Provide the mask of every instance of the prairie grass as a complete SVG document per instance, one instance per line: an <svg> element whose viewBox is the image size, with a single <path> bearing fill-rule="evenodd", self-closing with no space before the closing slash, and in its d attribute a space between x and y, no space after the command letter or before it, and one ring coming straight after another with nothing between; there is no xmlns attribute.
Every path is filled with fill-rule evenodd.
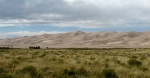
<svg viewBox="0 0 150 78"><path fill-rule="evenodd" d="M129 49L125 48L119 49L112 48L114 49L90 49L86 48L84 49L10 49L4 50L0 49L0 78L104 78L132 78L150 78L150 49ZM112 75L112 77L109 77L109 75Z"/></svg>

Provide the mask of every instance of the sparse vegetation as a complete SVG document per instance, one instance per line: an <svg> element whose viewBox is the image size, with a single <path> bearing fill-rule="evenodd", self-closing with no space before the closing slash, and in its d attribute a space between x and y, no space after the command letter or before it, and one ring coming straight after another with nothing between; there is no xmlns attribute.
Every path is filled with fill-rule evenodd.
<svg viewBox="0 0 150 78"><path fill-rule="evenodd" d="M43 75L37 71L37 68L33 66L26 66L24 67L20 70L17 72L19 76L20 75L24 77L28 76L32 78L43 78Z"/></svg>
<svg viewBox="0 0 150 78"><path fill-rule="evenodd" d="M1 50L0 48L0 78L150 78L150 53L150 49L135 49L124 49L125 48L119 49L114 49L116 48L110 49L95 49L85 48L79 49L81 48L73 49L52 49L48 48L46 49L17 49Z"/></svg>
<svg viewBox="0 0 150 78"><path fill-rule="evenodd" d="M101 78L118 78L118 76L116 72L112 69L103 69L101 76Z"/></svg>
<svg viewBox="0 0 150 78"><path fill-rule="evenodd" d="M134 66L141 66L142 64L142 62L138 60L134 59L130 59L128 62L129 65Z"/></svg>

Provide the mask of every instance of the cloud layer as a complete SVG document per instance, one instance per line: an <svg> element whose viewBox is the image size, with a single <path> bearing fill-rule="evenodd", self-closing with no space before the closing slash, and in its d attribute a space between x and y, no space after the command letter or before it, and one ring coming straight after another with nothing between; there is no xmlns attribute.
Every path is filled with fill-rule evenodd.
<svg viewBox="0 0 150 78"><path fill-rule="evenodd" d="M111 27L122 27L120 26L126 27L149 26L150 24L150 4L149 6L150 0L0 0L0 27L7 26L22 26L41 25L45 25L49 26L53 25L58 26L66 26L64 27L71 26L75 26L85 28L92 28Z"/></svg>
<svg viewBox="0 0 150 78"><path fill-rule="evenodd" d="M51 34L64 33L64 32L53 31L49 32L45 31L36 32L24 31L19 31L17 32L8 32L4 34L5 33L0 33L0 39L11 38L19 37L28 36L38 35L47 34Z"/></svg>

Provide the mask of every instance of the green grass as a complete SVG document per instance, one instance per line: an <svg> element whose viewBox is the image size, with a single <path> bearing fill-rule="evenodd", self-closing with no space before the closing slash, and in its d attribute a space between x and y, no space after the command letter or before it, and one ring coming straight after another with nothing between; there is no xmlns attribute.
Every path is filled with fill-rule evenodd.
<svg viewBox="0 0 150 78"><path fill-rule="evenodd" d="M92 49L86 48L84 49L9 49L5 50L0 49L0 78L103 78L101 77L108 78L110 74L111 76L112 74L111 78L150 78L150 49L123 49L125 48L119 49Z"/></svg>

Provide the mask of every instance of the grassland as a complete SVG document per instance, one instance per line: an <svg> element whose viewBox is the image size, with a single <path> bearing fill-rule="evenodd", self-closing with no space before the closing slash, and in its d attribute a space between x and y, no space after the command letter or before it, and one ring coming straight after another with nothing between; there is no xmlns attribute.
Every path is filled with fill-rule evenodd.
<svg viewBox="0 0 150 78"><path fill-rule="evenodd" d="M0 49L0 78L150 78L150 49ZM132 63L132 60L136 60L137 62ZM129 60L131 60L131 63L129 63Z"/></svg>

